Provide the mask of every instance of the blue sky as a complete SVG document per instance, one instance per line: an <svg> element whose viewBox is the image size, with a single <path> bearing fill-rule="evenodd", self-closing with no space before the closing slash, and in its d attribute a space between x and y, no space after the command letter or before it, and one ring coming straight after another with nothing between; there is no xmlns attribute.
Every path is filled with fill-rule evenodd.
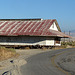
<svg viewBox="0 0 75 75"><path fill-rule="evenodd" d="M0 19L22 19L26 18L24 19L29 18L36 18L51 19L57 19L59 25L62 31L67 31L71 30L69 31L75 30L75 0L0 0Z"/></svg>

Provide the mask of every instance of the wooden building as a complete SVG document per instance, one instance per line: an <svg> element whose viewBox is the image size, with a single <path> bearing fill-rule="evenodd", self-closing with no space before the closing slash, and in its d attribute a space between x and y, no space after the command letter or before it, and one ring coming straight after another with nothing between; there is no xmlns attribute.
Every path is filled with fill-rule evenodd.
<svg viewBox="0 0 75 75"><path fill-rule="evenodd" d="M1 19L0 22L0 45L4 45L19 46L33 46L37 45L42 46L59 46L61 45L61 41L60 40L65 37L66 38L67 38L71 37L61 32L61 30L56 20L57 19L50 19L46 20L40 19Z"/></svg>

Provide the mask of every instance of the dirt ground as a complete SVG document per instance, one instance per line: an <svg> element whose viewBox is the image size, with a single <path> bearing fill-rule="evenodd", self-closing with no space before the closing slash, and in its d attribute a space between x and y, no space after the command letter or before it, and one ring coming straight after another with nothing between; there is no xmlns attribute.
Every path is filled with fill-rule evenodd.
<svg viewBox="0 0 75 75"><path fill-rule="evenodd" d="M15 75L19 75L18 72L19 74L18 70L19 72L19 67L27 63L25 60L25 59L29 57L43 52L49 51L51 50L47 50L37 49L33 49L27 50L29 49L26 50L22 49L24 50L20 49L22 50L18 49L17 48L16 53L20 54L19 55L16 59L15 57L4 60L0 62L0 75L3 75L1 74L6 73L6 75L10 74L11 73L14 75L13 73L15 73L16 70L16 74ZM12 61L14 63L9 62Z"/></svg>
<svg viewBox="0 0 75 75"><path fill-rule="evenodd" d="M39 49L35 49L23 50L19 50L21 49L15 51L19 54L20 54L19 58L24 58L24 59L36 54L38 54L43 52L52 51L50 49L48 50L49 49L45 50Z"/></svg>

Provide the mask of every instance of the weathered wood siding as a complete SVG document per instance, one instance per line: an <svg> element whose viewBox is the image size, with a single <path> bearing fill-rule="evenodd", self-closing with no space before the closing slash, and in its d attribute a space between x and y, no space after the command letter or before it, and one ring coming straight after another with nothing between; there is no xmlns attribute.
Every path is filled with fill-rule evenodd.
<svg viewBox="0 0 75 75"><path fill-rule="evenodd" d="M48 45L54 46L55 45L55 41L54 38L47 37L35 36L7 36L9 37L4 36L0 36L0 45L43 45L50 46Z"/></svg>
<svg viewBox="0 0 75 75"><path fill-rule="evenodd" d="M11 37L13 36L8 37L4 36L0 36L0 44L3 45L35 45L39 44L42 45L46 45L46 40L45 42L46 38L44 37L39 37L33 36L35 37L25 36L15 36Z"/></svg>

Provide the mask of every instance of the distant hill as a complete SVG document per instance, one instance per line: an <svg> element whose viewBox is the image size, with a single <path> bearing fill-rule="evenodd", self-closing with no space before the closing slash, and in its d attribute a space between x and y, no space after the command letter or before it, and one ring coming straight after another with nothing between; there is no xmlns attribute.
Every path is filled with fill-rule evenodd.
<svg viewBox="0 0 75 75"><path fill-rule="evenodd" d="M75 30L72 30L71 32L71 36L74 37L75 37Z"/></svg>
<svg viewBox="0 0 75 75"><path fill-rule="evenodd" d="M75 31L73 30L74 31L70 31L70 36L75 37ZM69 35L69 32L65 32L65 34ZM64 33L64 32L63 31L63 33Z"/></svg>
<svg viewBox="0 0 75 75"><path fill-rule="evenodd" d="M71 30L71 33L75 33L75 30Z"/></svg>
<svg viewBox="0 0 75 75"><path fill-rule="evenodd" d="M75 33L74 32L70 34L72 35L70 36L75 37Z"/></svg>
<svg viewBox="0 0 75 75"><path fill-rule="evenodd" d="M72 39L71 40L75 41L75 32L73 32L71 33Z"/></svg>
<svg viewBox="0 0 75 75"><path fill-rule="evenodd" d="M70 32L70 36L72 36L72 38L68 39L70 38L65 38L66 41L72 40L70 41L75 41L75 30L74 30ZM69 32L65 32L65 34L69 35ZM64 39L63 37L62 42Z"/></svg>

